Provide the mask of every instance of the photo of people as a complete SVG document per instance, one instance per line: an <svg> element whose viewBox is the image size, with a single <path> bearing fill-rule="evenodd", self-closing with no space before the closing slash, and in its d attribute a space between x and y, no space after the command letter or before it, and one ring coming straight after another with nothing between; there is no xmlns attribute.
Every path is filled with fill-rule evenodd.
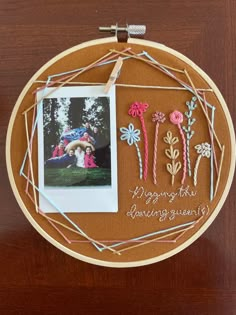
<svg viewBox="0 0 236 315"><path fill-rule="evenodd" d="M67 97L65 98L48 98L43 100L43 124L44 146L44 182L45 186L96 186L111 185L111 159L110 136L110 116L109 97Z"/></svg>

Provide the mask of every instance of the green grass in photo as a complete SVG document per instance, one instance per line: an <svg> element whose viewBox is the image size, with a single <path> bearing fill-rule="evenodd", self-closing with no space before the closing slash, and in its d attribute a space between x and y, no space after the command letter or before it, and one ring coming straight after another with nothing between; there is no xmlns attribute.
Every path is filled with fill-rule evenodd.
<svg viewBox="0 0 236 315"><path fill-rule="evenodd" d="M82 168L75 167L71 168L65 168L61 169L53 168L45 168L45 174L44 178L45 182L44 181L45 186L63 186L61 187L70 186L98 186L111 185L111 170L104 168Z"/></svg>

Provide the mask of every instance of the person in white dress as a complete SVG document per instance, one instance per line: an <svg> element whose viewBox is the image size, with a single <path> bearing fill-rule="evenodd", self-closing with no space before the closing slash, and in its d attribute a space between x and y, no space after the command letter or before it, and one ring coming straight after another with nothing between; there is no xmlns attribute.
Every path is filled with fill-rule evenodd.
<svg viewBox="0 0 236 315"><path fill-rule="evenodd" d="M82 147L78 146L75 152L76 160L77 158L76 166L79 167L85 168L85 165L84 161L85 153L81 148Z"/></svg>

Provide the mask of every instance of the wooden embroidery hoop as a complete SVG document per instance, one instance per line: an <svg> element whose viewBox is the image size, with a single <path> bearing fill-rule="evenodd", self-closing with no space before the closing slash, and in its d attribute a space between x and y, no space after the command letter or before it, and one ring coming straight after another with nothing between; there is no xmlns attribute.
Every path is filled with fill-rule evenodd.
<svg viewBox="0 0 236 315"><path fill-rule="evenodd" d="M181 251L192 243L206 230L216 217L222 207L230 188L233 178L235 163L235 140L234 131L230 115L226 104L221 94L216 86L206 73L185 56L178 52L161 44L150 41L132 38L128 38L127 43L118 43L117 36L102 39L94 40L80 44L61 53L52 59L42 67L36 73L29 81L24 88L17 101L12 113L8 128L6 144L6 154L7 168L11 185L15 196L20 207L27 218L36 230L47 240L59 249L72 256L83 261L98 265L113 267L132 267L146 265L163 260ZM128 256L128 259L123 261L113 261L109 259L99 258L81 253L80 250L76 251L65 244L64 240L57 237L51 233L51 227L39 220L34 212L34 206L23 197L22 179L19 179L16 162L12 154L12 147L15 140L16 134L23 134L22 129L22 124L19 120L19 113L26 107L22 105L37 79L45 74L50 67L58 63L68 62L67 58L87 50L91 53L92 46L100 47L104 46L109 47L116 45L124 47L128 45L135 48L142 48L145 46L147 50L152 49L168 54L168 56L176 58L178 63L183 62L191 68L213 89L217 99L222 108L226 118L229 131L230 154L227 168L228 174L226 183L223 188L219 202L210 216L198 230L181 244L159 255L153 257L153 255L144 259L136 259L134 255ZM19 153L25 152L26 146ZM91 58L89 54L86 58Z"/></svg>

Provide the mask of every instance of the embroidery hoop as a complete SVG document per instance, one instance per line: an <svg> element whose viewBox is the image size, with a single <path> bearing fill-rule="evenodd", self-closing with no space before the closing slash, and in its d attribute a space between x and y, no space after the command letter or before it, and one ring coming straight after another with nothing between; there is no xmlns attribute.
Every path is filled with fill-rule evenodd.
<svg viewBox="0 0 236 315"><path fill-rule="evenodd" d="M37 71L33 77L29 81L24 88L17 101L12 113L8 128L6 146L6 156L7 166L10 182L15 196L20 207L27 218L37 231L46 239L55 246L66 253L80 260L94 264L111 267L131 267L149 264L163 260L181 251L195 241L209 226L213 222L223 205L228 193L233 178L235 163L235 140L234 131L230 115L226 104L220 92L214 83L203 70L202 70L190 60L180 53L162 44L140 39L128 38L127 44L122 43L121 45L125 46L129 45L133 47L144 46L148 49L150 48L164 52L174 57L190 66L194 71L200 75L213 90L222 108L226 118L229 130L230 138L230 161L228 167L228 178L219 201L216 207L203 225L194 234L181 244L155 257L144 259L137 259L129 257L127 261L111 261L108 259L103 260L102 255L100 260L88 255L81 254L80 250L76 251L71 249L65 245L63 240L55 239L50 233L50 227L42 226L32 214L33 205L29 209L29 204L25 205L25 201L22 200L22 193L19 182L16 178L16 166L11 154L12 142L12 133L14 128L19 128L16 124L16 120L22 105L22 102L37 78L46 73L48 68L58 62L63 62L64 58L69 56L74 53L79 53L96 45L110 45L118 43L117 36L94 40L77 45L61 53L53 58Z"/></svg>

